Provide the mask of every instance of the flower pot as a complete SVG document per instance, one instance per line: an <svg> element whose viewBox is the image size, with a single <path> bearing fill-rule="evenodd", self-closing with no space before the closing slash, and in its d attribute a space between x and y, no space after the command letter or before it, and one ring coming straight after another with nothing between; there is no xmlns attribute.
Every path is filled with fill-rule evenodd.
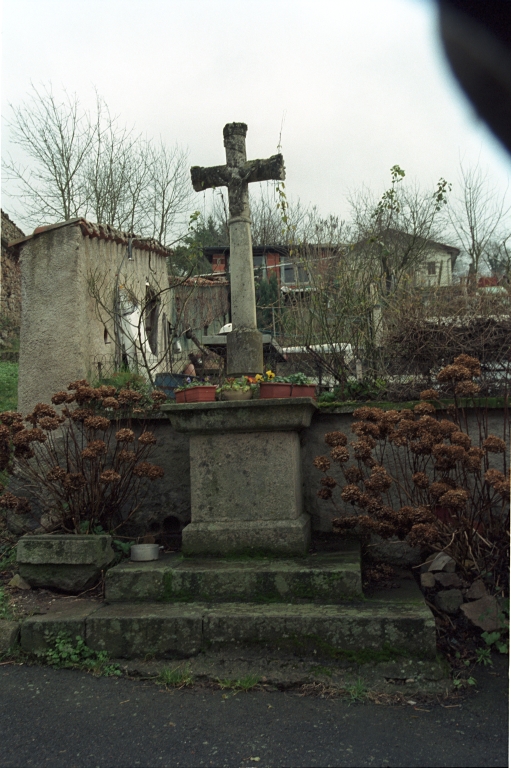
<svg viewBox="0 0 511 768"><path fill-rule="evenodd" d="M208 402L215 401L216 397L216 387L211 385L205 385L203 386L198 386L189 388L176 393L176 403L185 403Z"/></svg>
<svg viewBox="0 0 511 768"><path fill-rule="evenodd" d="M294 384L296 385L292 385L291 393L291 397L305 397L316 398L316 385L298 385Z"/></svg>
<svg viewBox="0 0 511 768"><path fill-rule="evenodd" d="M251 389L246 391L240 390L225 390L220 393L219 399L223 401L244 401L252 399L253 393Z"/></svg>
<svg viewBox="0 0 511 768"><path fill-rule="evenodd" d="M262 382L260 385L260 399L286 398L291 397L291 384L283 383L278 383Z"/></svg>
<svg viewBox="0 0 511 768"><path fill-rule="evenodd" d="M151 561L159 559L160 548L158 544L138 544L136 545L132 545L130 549L130 559L133 561Z"/></svg>

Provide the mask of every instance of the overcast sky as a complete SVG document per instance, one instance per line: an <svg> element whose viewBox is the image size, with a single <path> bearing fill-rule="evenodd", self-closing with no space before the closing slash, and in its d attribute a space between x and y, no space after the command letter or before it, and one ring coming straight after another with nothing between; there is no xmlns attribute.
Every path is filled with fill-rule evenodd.
<svg viewBox="0 0 511 768"><path fill-rule="evenodd" d="M182 0L3 0L2 109L4 119L9 117L9 103L17 105L26 98L31 82L78 94L83 106L94 107L94 86L113 112L145 135L189 148L190 165L214 165L225 161L221 130L226 122L240 121L248 123L247 150L249 159L275 154L281 129L289 197L317 205L321 213L347 215L346 193L364 184L379 194L389 185L391 165L398 164L427 189L441 177L455 183L460 159L467 166L481 164L504 195L511 172L509 157L480 121L459 91L445 64L437 35L435 5L424 0ZM1 207L14 215L14 204L4 194ZM9 131L3 123L3 151L9 150Z"/></svg>

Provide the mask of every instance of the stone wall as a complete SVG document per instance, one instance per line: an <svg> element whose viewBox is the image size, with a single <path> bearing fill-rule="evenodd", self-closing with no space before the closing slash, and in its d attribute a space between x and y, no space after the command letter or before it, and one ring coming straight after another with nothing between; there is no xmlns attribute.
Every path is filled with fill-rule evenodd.
<svg viewBox="0 0 511 768"><path fill-rule="evenodd" d="M6 213L2 209L1 214L1 246L0 269L0 350L11 347L14 339L18 335L21 316L21 275L18 252L14 249L8 247L9 243L24 237L24 233L15 225Z"/></svg>

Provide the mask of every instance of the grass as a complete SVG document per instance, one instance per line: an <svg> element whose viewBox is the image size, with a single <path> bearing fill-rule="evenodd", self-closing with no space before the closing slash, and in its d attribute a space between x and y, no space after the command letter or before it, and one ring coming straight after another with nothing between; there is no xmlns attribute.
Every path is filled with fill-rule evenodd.
<svg viewBox="0 0 511 768"><path fill-rule="evenodd" d="M160 672L157 678L157 683L170 687L175 687L179 688L188 686L193 684L193 677L190 671L189 665L187 663L184 667L181 665L173 669L165 668Z"/></svg>
<svg viewBox="0 0 511 768"><path fill-rule="evenodd" d="M11 410L16 410L17 406L18 369L18 363L8 362L0 362L0 412Z"/></svg>
<svg viewBox="0 0 511 768"><path fill-rule="evenodd" d="M259 677L252 675L248 675L238 679L217 679L218 684L222 690L227 689L232 690L235 692L252 690L259 682Z"/></svg>

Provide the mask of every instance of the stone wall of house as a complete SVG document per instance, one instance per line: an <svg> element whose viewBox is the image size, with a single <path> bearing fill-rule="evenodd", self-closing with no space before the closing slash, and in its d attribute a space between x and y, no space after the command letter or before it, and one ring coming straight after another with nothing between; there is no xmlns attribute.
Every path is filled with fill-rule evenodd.
<svg viewBox="0 0 511 768"><path fill-rule="evenodd" d="M19 260L19 256L16 250L8 247L9 243L25 236L24 234L2 209L1 214L1 246L0 269L0 349L12 347L13 339L18 335L21 316L21 276Z"/></svg>

